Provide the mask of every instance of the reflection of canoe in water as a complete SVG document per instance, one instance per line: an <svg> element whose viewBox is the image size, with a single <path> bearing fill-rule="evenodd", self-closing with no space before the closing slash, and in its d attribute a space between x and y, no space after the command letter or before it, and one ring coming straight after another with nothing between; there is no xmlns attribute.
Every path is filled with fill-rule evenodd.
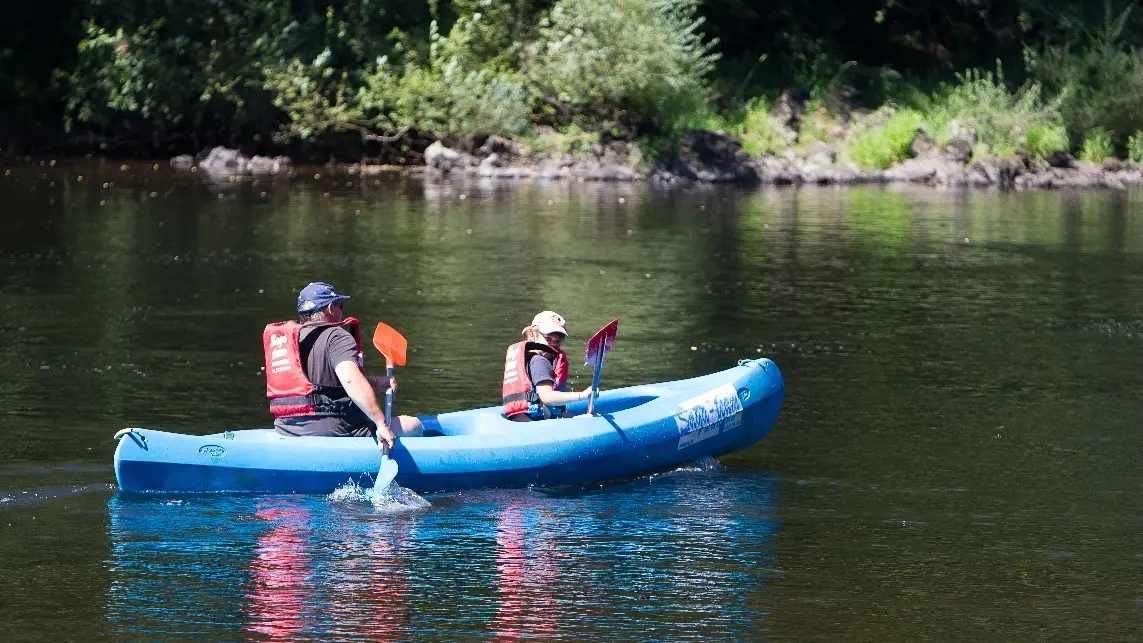
<svg viewBox="0 0 1143 643"><path fill-rule="evenodd" d="M105 519L109 547L103 567L106 589L99 603L109 640L190 643L194 641L318 642L447 640L484 643L541 639L552 641L746 641L771 639L783 559L775 550L782 480L770 473L746 468L730 472L687 467L682 470L609 486L475 490L433 498L438 510L389 515L360 500L332 501L323 495L267 496L212 494L172 497L120 493L109 498Z"/></svg>
<svg viewBox="0 0 1143 643"><path fill-rule="evenodd" d="M392 454L400 468L398 484L422 492L484 487L579 484L641 475L748 447L767 435L778 415L784 391L782 375L774 362L762 359L743 361L738 366L706 376L658 384L642 385L603 392L596 403L596 415L529 423L508 422L496 407L422 416L427 436L400 439ZM379 453L372 438L286 437L267 429L194 436L142 429L124 430L115 453L115 470L120 490L139 492L211 492L328 493L351 480L368 485L379 464ZM571 413L584 413L585 402L568 406Z"/></svg>

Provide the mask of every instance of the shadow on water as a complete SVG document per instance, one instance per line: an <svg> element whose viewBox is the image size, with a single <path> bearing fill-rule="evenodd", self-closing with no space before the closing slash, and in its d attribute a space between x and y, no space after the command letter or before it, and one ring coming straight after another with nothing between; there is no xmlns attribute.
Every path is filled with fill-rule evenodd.
<svg viewBox="0 0 1143 643"><path fill-rule="evenodd" d="M691 470L575 494L495 490L432 497L433 507L417 514L378 515L366 504L333 503L322 497L263 497L203 496L168 499L118 495L110 499L111 581L106 612L114 640L226 641L238 638L274 641L488 641L538 637L550 640L738 640L763 636L772 603L768 586L779 573L771 547L779 526L774 515L777 479L765 474L730 475Z"/></svg>

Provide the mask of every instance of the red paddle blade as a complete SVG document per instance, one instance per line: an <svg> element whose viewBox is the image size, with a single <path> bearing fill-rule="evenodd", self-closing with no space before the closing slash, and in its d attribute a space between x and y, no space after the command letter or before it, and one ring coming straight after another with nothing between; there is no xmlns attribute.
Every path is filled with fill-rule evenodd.
<svg viewBox="0 0 1143 643"><path fill-rule="evenodd" d="M387 361L387 366L404 366L406 362L407 340L398 332L383 322L378 322L373 338L373 344L377 350L385 356Z"/></svg>
<svg viewBox="0 0 1143 643"><path fill-rule="evenodd" d="M599 331L588 341L585 358L585 365L589 365L593 364L597 361L597 357L605 356L611 349L614 345L617 334L619 319L614 319Z"/></svg>

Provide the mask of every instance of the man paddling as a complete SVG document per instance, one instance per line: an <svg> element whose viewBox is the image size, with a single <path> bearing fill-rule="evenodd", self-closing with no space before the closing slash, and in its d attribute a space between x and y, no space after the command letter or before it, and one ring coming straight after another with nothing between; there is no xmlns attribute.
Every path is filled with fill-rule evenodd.
<svg viewBox="0 0 1143 643"><path fill-rule="evenodd" d="M312 282L300 291L298 299L298 320L267 324L263 334L267 382L267 395L278 433L296 436L376 436L379 446L392 447L396 435L420 435L421 423L412 416L395 416L392 427L386 424L384 408L378 401L377 395L397 386L396 381L388 377L370 377L362 373L363 351L360 339L360 325L356 317L344 317L344 302L351 297L339 293L327 282Z"/></svg>

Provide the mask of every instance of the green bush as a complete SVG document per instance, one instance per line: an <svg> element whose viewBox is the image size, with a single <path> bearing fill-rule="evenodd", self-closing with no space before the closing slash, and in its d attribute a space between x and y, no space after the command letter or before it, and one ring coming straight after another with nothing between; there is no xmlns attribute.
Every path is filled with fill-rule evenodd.
<svg viewBox="0 0 1143 643"><path fill-rule="evenodd" d="M928 108L923 110L924 118L921 126L925 133L931 137L939 149L953 139L952 119L943 99L935 102Z"/></svg>
<svg viewBox="0 0 1143 643"><path fill-rule="evenodd" d="M977 140L972 147L970 160L973 161L979 160L993 155L992 150L985 144Z"/></svg>
<svg viewBox="0 0 1143 643"><path fill-rule="evenodd" d="M1025 135L1022 151L1026 156L1039 160L1045 160L1053 153L1059 151L1069 151L1070 143L1066 128L1061 124L1038 124L1031 127Z"/></svg>
<svg viewBox="0 0 1143 643"><path fill-rule="evenodd" d="M659 132L665 136L665 140L674 144L680 142L683 134L689 130L703 130L729 132L737 132L740 128L743 115L741 110L732 111L725 109L718 111L711 104L702 104L692 111L685 111L670 115L667 125Z"/></svg>
<svg viewBox="0 0 1143 643"><path fill-rule="evenodd" d="M1102 127L1097 127L1088 131L1083 143L1080 155L1080 160L1090 163L1098 164L1114 156L1113 140L1110 132Z"/></svg>
<svg viewBox="0 0 1143 643"><path fill-rule="evenodd" d="M399 127L409 127L438 132L464 135L485 134L523 135L531 129L531 96L518 73L501 69L487 59L480 65L484 55L467 49L473 38L474 25L481 22L462 16L447 36L441 38L433 21L430 26L427 62L421 63L421 51L401 47L404 65L391 65L387 57L380 57L362 76L357 92L323 90L306 66L293 64L282 74L268 72L268 85L273 87L276 102L291 116L291 129L305 135L324 129L344 129L365 128L386 130ZM346 86L349 79L344 79L340 86Z"/></svg>
<svg viewBox="0 0 1143 643"><path fill-rule="evenodd" d="M548 115L557 122L580 117L602 123L604 127L632 127L662 132L677 130L676 122L680 117L702 111L711 95L705 78L717 57L698 31L703 21L696 17L697 0L558 0L539 26L537 39L530 47L525 73L552 109Z"/></svg>
<svg viewBox="0 0 1143 643"><path fill-rule="evenodd" d="M591 154L591 148L600 143L601 138L598 132L589 132L573 124L560 129L541 128L534 134L526 137L525 142L529 152L548 157L560 157L566 154L576 157L584 157Z"/></svg>
<svg viewBox="0 0 1143 643"><path fill-rule="evenodd" d="M501 72L519 69L523 48L521 43L527 39L533 21L531 0L452 0L451 5L457 16L449 31L448 37L437 42L439 49L434 54L443 60L454 60L467 69L482 69L493 72Z"/></svg>
<svg viewBox="0 0 1143 643"><path fill-rule="evenodd" d="M482 31L477 29L481 19L461 16L447 36L439 37L435 21L430 25L430 45L428 67L414 63L406 64L404 75L396 79L380 60L376 71L369 79L362 100L384 114L388 106L388 117L397 125L465 135L490 134L521 135L531 130L531 97L520 74L494 65L481 65L482 56L468 48Z"/></svg>
<svg viewBox="0 0 1143 643"><path fill-rule="evenodd" d="M1009 139L1003 139L996 142L992 145L988 147L989 152L994 156L1001 158L1013 158L1017 156L1019 149L1018 144Z"/></svg>
<svg viewBox="0 0 1143 643"><path fill-rule="evenodd" d="M262 66L263 88L269 93L273 104L285 113L286 121L281 128L287 132L307 139L322 131L359 118L360 114L354 92L348 85L348 72L342 71L330 91L324 89L335 72L331 68L306 64L295 58L283 64L270 64Z"/></svg>
<svg viewBox="0 0 1143 643"><path fill-rule="evenodd" d="M907 158L911 146L924 120L922 113L912 110L905 110L893 114L880 126L856 132L847 149L849 158L861 167L869 169L884 169Z"/></svg>
<svg viewBox="0 0 1143 643"><path fill-rule="evenodd" d="M1058 100L1047 101L1043 98L1041 85L1035 82L1026 84L1013 93L1006 88L1003 73L998 69L996 74L972 70L957 75L959 82L949 92L944 104L934 115L934 120L940 119L947 123L956 120L971 128L982 143L994 154L1001 156L1014 155L1024 141L1025 133L1038 126L1053 126L1061 123Z"/></svg>
<svg viewBox="0 0 1143 643"><path fill-rule="evenodd" d="M512 136L524 134L532 129L530 102L530 96L521 79L513 72L491 72L484 70L466 71L457 66L446 66L441 78L448 88L449 116L443 131L465 135L478 134L502 134Z"/></svg>
<svg viewBox="0 0 1143 643"><path fill-rule="evenodd" d="M195 42L185 38L169 40L164 37L166 20L158 17L153 23L110 29L91 21L87 24L85 36L78 46L76 67L66 81L70 89L66 109L66 128L71 129L80 122L105 127L126 121L152 124L160 132L169 127L186 126L194 130L206 120L224 118L238 127L249 125L271 129L276 118L269 95L262 89L261 73L254 62L257 58L248 48L214 38L207 42Z"/></svg>
<svg viewBox="0 0 1143 643"><path fill-rule="evenodd" d="M1089 129L1104 128L1115 140L1124 141L1135 132L1143 129L1143 51L1128 45L1120 39L1130 12L1129 8L1102 29L1073 44L1044 46L1037 50L1028 49L1025 54L1029 71L1033 78L1061 97L1061 113L1070 133L1076 138L1085 138Z"/></svg>
<svg viewBox="0 0 1143 643"><path fill-rule="evenodd" d="M802 147L818 141L830 143L833 131L840 126L840 119L829 111L821 100L812 100L806 103L804 115L798 121L797 143Z"/></svg>
<svg viewBox="0 0 1143 643"><path fill-rule="evenodd" d="M774 155L779 154L788 148L790 143L782 131L781 125L771 116L770 107L764 99L754 99L746 105L742 122L739 128L738 134L744 150L755 156Z"/></svg>
<svg viewBox="0 0 1143 643"><path fill-rule="evenodd" d="M1129 137L1127 147L1127 159L1133 163L1143 163L1143 131L1137 131Z"/></svg>
<svg viewBox="0 0 1143 643"><path fill-rule="evenodd" d="M133 125L192 133L226 130L233 134L272 131L280 123L296 117L320 123L347 119L363 71L379 57L392 53L393 40L376 37L404 24L428 24L427 8L407 7L396 0L346 0L335 5L217 0L206 5L169 0L128 3L88 0L77 2L77 11L93 16L77 49L75 67L66 74L68 126L85 123L104 131ZM339 109L328 113L323 106L333 106Z"/></svg>

